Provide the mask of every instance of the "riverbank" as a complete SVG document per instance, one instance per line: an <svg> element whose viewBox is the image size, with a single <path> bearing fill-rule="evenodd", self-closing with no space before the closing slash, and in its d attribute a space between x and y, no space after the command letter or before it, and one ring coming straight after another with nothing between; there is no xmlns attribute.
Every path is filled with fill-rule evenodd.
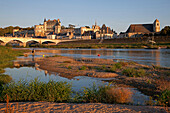
<svg viewBox="0 0 170 113"><path fill-rule="evenodd" d="M19 56L23 55L24 52L26 52L26 50L14 50L10 47L2 46L0 46L0 86L3 84L10 82L12 79L9 75L4 75L3 73L5 72L4 68L8 67L12 67L13 65L13 64L12 60L16 59L17 56Z"/></svg>
<svg viewBox="0 0 170 113"><path fill-rule="evenodd" d="M102 112L111 113L111 112L118 113L116 112L123 113L168 113L168 111L166 111L164 107L154 106L133 106L129 105L111 104L93 103L61 103L43 102L15 102L10 104L11 111L17 112L32 113L39 112L43 113L50 112L58 112L63 113L68 112L66 113L73 112L98 112ZM0 103L0 112L5 112L6 108L6 103Z"/></svg>
<svg viewBox="0 0 170 113"><path fill-rule="evenodd" d="M157 66L149 66L138 64L134 62L119 62L117 63L110 59L90 59L86 58L76 59L69 57L57 56L53 56L55 57L51 57L43 58L37 61L38 65L39 63L39 68L40 68L47 71L44 72L55 72L59 73L59 75L70 79L76 76L87 76L101 78L114 78L111 80L105 80L105 81L113 83L118 86L122 87L131 87L136 88L142 92L143 93L150 96L155 99L159 99L165 90L169 91L165 94L168 96L168 100L165 100L168 106L170 101L169 97L170 85L170 69L168 68L164 68ZM151 104L155 104L153 103L148 103Z"/></svg>

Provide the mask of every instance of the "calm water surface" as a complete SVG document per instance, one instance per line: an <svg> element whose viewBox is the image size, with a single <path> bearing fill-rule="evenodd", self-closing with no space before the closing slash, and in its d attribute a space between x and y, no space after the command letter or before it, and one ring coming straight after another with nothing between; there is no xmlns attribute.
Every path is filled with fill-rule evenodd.
<svg viewBox="0 0 170 113"><path fill-rule="evenodd" d="M137 62L141 64L150 65L154 64L166 67L170 67L170 49L151 50L141 49L58 49L36 48L35 51L36 49L35 57L32 57L32 55L27 56L29 57L24 57L22 56L18 58L18 61L32 61L36 58L39 58L43 56L43 55L48 56L58 55L74 57L75 58L83 58L81 57L90 58L97 58L112 59L116 61L124 60L127 61L133 61ZM90 87L95 83L97 87L98 86L104 85L108 85L107 81L106 83L101 80L106 80L108 79L100 78L96 78L84 76L78 76L71 79L65 78L60 76L56 73L50 72L47 74L45 74L44 70L36 70L35 67L23 67L19 68L6 68L6 70L5 74L11 75L14 81L18 81L22 79L29 81L38 78L40 81L47 82L50 80L59 81L65 81L72 84L72 89L76 91L80 91L84 87ZM149 101L149 97L143 94L137 90L132 88L130 88L134 94L133 95L133 103L135 104L144 105L145 101ZM98 54L100 54L100 57L98 57ZM109 78L112 79L114 78Z"/></svg>
<svg viewBox="0 0 170 113"><path fill-rule="evenodd" d="M148 65L152 65L152 64L161 66L166 67L170 67L170 49L133 49L50 49L46 49L36 48L36 56L34 57L40 57L43 55L51 56L54 55L70 56L76 58L83 58L81 57L90 58L97 58L112 59L116 61L123 60L134 61L141 64ZM100 57L96 56L99 54L100 54Z"/></svg>

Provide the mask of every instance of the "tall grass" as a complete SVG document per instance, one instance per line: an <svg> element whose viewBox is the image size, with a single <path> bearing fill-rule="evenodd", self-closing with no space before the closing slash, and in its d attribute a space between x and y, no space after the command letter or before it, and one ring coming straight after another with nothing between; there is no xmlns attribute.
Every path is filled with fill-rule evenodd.
<svg viewBox="0 0 170 113"><path fill-rule="evenodd" d="M2 74L0 76L0 87L2 84L6 84L9 83L12 79L12 77L8 75Z"/></svg>
<svg viewBox="0 0 170 113"><path fill-rule="evenodd" d="M127 103L131 102L132 93L129 89L121 88L117 88L110 85L105 86L101 86L97 87L94 83L93 86L90 88L84 88L82 95L79 97L81 101L86 102L94 102L92 103L96 102L111 103Z"/></svg>
<svg viewBox="0 0 170 113"><path fill-rule="evenodd" d="M71 89L71 85L66 82L58 82L50 81L47 83L38 81L38 79L36 79L32 81L28 83L28 82L22 80L16 83L17 82L13 82L9 84L7 84L2 86L2 89L0 97L0 101L5 101L5 95L8 95L10 101L42 101L59 102L66 102L70 100L71 98L71 93L72 93Z"/></svg>

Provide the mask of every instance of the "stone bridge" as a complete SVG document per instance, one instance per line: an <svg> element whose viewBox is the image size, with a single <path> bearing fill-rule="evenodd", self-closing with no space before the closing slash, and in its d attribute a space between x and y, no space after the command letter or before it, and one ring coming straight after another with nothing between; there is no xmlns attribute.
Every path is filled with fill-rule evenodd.
<svg viewBox="0 0 170 113"><path fill-rule="evenodd" d="M40 44L44 44L42 43L47 42L55 43L56 45L60 42L73 41L77 41L75 39L73 40L69 39L71 40L64 40L54 39L50 39L36 38L26 37L28 38L22 37L0 37L0 45L6 45L8 43L12 41L16 41L20 43L23 43L21 44L25 47L26 46L28 42L32 41L36 42Z"/></svg>

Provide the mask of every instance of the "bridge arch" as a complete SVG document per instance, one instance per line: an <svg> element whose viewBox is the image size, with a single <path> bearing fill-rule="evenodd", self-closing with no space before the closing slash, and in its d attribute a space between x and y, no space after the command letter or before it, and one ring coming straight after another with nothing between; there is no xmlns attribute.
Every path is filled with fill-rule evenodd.
<svg viewBox="0 0 170 113"><path fill-rule="evenodd" d="M9 41L5 44L7 45L18 46L24 46L24 44L21 40L13 39Z"/></svg>
<svg viewBox="0 0 170 113"><path fill-rule="evenodd" d="M39 45L40 43L38 41L34 40L30 40L26 42L26 46L29 45L29 46L32 45Z"/></svg>
<svg viewBox="0 0 170 113"><path fill-rule="evenodd" d="M5 42L1 40L0 41L0 45L5 45Z"/></svg>
<svg viewBox="0 0 170 113"><path fill-rule="evenodd" d="M42 44L49 45L56 45L56 42L50 41L43 41Z"/></svg>

